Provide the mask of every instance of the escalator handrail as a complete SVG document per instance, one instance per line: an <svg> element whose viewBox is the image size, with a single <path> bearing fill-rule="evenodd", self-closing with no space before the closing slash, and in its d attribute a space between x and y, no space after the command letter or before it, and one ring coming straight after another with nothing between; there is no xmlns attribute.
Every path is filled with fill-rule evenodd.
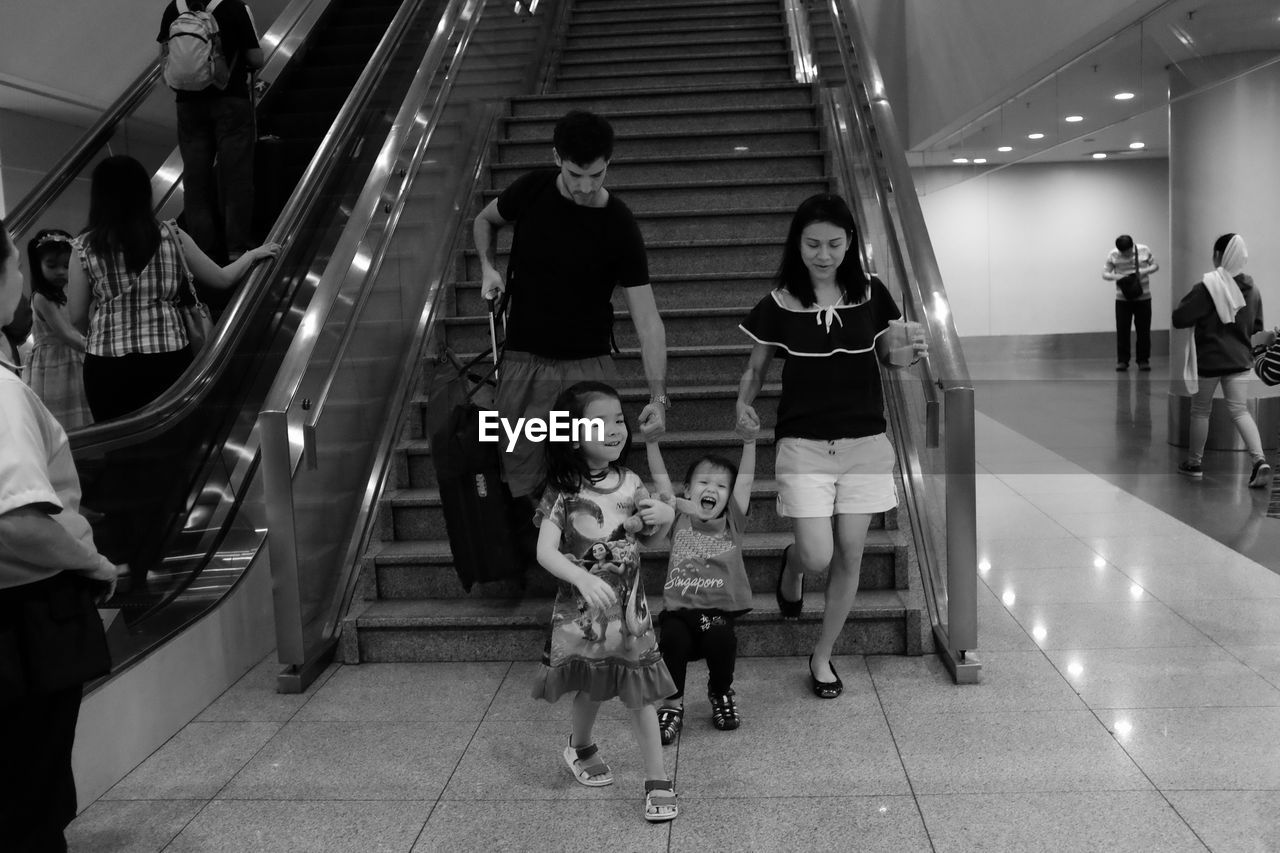
<svg viewBox="0 0 1280 853"><path fill-rule="evenodd" d="M7 229L17 238L26 233L57 198L83 171L110 141L117 129L154 90L161 80L162 64L157 56L138 76L27 195L20 200L6 218ZM293 52L282 48L315 0L292 0L260 40L270 45L264 71L287 62ZM152 180L153 198L167 199L181 179L180 158L175 158L176 148Z"/></svg>
<svg viewBox="0 0 1280 853"><path fill-rule="evenodd" d="M878 64L867 40L865 25L855 0L828 0L834 30L846 81L852 90L854 80L862 80L883 156L883 163L901 219L902 233L914 276L904 276L904 281L918 305L928 316L930 331L929 367L942 388L969 386L969 375L940 271L897 126ZM842 36L847 31L850 44Z"/></svg>
<svg viewBox="0 0 1280 853"><path fill-rule="evenodd" d="M116 419L71 431L68 436L75 452L102 452L138 443L165 431L173 420L187 417L198 407L228 367L252 318L270 291L269 285L279 260L257 265L240 285L208 342L178 381L145 409ZM288 244L319 200L319 190L338 164L368 101L423 0L404 0L270 231L266 242L281 242L287 252Z"/></svg>

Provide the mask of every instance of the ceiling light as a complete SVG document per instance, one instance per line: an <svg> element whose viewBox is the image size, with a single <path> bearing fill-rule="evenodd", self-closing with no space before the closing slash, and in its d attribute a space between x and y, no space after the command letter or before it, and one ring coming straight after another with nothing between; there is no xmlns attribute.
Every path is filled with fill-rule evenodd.
<svg viewBox="0 0 1280 853"><path fill-rule="evenodd" d="M1029 134L1027 138L1031 140L1039 140L1044 138L1046 134L1039 132L1034 132Z"/></svg>
<svg viewBox="0 0 1280 853"><path fill-rule="evenodd" d="M996 151L1004 153L1010 152L1013 150L1012 146L1006 146L999 146Z"/></svg>
<svg viewBox="0 0 1280 853"><path fill-rule="evenodd" d="M1131 92L1120 92L1114 95L1114 100L1125 101L1130 100L1134 98L1135 94Z"/></svg>
<svg viewBox="0 0 1280 853"><path fill-rule="evenodd" d="M974 164L983 164L987 163L987 158L975 158L973 161Z"/></svg>
<svg viewBox="0 0 1280 853"><path fill-rule="evenodd" d="M1084 121L1084 117L1080 115L1072 115L1064 117L1064 121L1070 123L1076 123Z"/></svg>
<svg viewBox="0 0 1280 853"><path fill-rule="evenodd" d="M1145 143L1141 142L1133 142L1128 145L1131 150L1139 150L1145 148Z"/></svg>
<svg viewBox="0 0 1280 853"><path fill-rule="evenodd" d="M953 158L952 162L956 164L966 164L969 162L968 158L960 157L956 157L958 158Z"/></svg>
<svg viewBox="0 0 1280 853"><path fill-rule="evenodd" d="M1108 155L1104 152L1096 152L1091 155L1093 159L1106 159Z"/></svg>

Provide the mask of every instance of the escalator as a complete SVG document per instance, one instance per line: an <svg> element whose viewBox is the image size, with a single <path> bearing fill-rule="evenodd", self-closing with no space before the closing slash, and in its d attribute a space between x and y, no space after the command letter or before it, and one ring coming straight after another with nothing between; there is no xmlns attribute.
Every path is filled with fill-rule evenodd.
<svg viewBox="0 0 1280 853"><path fill-rule="evenodd" d="M129 513L116 494L94 492L98 483L119 483L124 468L135 472L139 459L156 473L154 481L135 484L165 497L149 564L134 569L145 578L108 602L128 628L112 633L117 670L126 667L220 599L242 576L263 526L237 511L251 487L256 461L244 454L262 394L269 388L314 292L315 267L323 268L344 228L351 204L367 180L378 149L440 19L437 0L392 3L352 0L296 0L264 36L270 55L262 76L270 85L259 114L261 129L275 132L276 159L259 173L289 190L262 194L261 220L272 223L264 237L282 243L286 249L273 264L258 266L238 288L211 340L182 379L146 410L70 433L73 452L85 483L87 504L102 514L94 533L106 550L122 538L121 521ZM172 94L158 86L156 69L149 70L9 218L16 240L72 208L83 175L106 153L146 153L136 142L138 126L163 97L172 113ZM175 152L157 168L153 184L158 215L164 220L180 213L180 163Z"/></svg>

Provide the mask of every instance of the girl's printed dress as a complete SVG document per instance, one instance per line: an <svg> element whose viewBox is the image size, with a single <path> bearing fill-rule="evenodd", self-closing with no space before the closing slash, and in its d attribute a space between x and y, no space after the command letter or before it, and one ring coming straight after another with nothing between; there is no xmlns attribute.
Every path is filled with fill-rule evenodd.
<svg viewBox="0 0 1280 853"><path fill-rule="evenodd" d="M51 329L38 312L33 315L33 350L24 370L24 379L66 431L93 423L83 384L83 370L84 354L65 344Z"/></svg>
<svg viewBox="0 0 1280 853"><path fill-rule="evenodd" d="M617 486L606 490L587 484L574 494L548 488L536 513L535 524L549 518L562 532L558 550L568 558L613 585L618 602L603 611L588 607L574 585L560 582L552 614L551 633L544 656L544 667L535 683L533 696L553 702L566 693L584 691L596 702L619 697L628 708L638 708L674 693L675 686L661 657L641 581L639 548L635 534L625 530L623 522L637 511L637 502L649 496L639 476L624 468Z"/></svg>

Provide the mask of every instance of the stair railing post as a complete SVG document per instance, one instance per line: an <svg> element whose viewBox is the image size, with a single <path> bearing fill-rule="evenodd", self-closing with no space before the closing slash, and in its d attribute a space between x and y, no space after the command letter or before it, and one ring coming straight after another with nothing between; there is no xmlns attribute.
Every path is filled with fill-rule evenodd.
<svg viewBox="0 0 1280 853"><path fill-rule="evenodd" d="M976 470L975 447L974 394L972 387L953 387L944 392L945 427L947 555L947 636L949 649L957 663L964 664L966 652L977 646Z"/></svg>
<svg viewBox="0 0 1280 853"><path fill-rule="evenodd" d="M818 71L812 48L808 16L803 0L784 0L785 17L788 29L790 50L794 77L797 83L812 84L817 77Z"/></svg>
<svg viewBox="0 0 1280 853"><path fill-rule="evenodd" d="M268 532L267 540L272 582L273 601L278 661L298 668L306 663L306 656L296 538L293 487L293 470L287 413L282 411L262 411L258 418L261 461Z"/></svg>

